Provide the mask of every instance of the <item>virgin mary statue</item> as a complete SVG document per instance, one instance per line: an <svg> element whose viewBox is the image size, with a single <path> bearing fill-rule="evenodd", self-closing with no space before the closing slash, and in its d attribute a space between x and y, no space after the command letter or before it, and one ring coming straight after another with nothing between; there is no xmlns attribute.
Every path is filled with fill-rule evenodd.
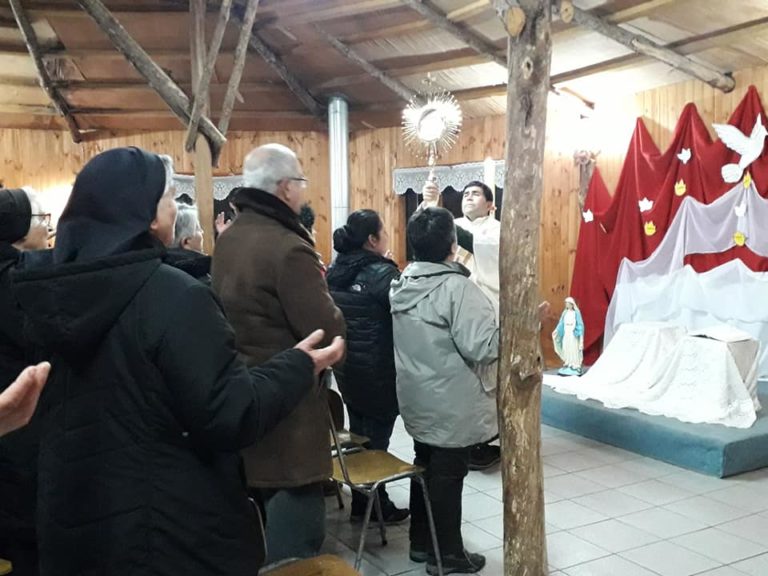
<svg viewBox="0 0 768 576"><path fill-rule="evenodd" d="M569 297L565 299L565 307L557 326L552 335L556 354L560 357L564 364L558 373L562 375L581 375L582 371L583 355L584 325L580 311L573 298Z"/></svg>

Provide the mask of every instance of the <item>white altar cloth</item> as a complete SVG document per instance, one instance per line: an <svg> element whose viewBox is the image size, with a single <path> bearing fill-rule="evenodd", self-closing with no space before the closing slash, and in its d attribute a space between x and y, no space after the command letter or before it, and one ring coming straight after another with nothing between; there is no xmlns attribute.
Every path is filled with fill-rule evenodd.
<svg viewBox="0 0 768 576"><path fill-rule="evenodd" d="M575 394L578 398L598 400L609 408L634 408L644 413L672 417L685 422L722 424L729 427L748 428L753 424L760 406L757 396L757 383L759 344L747 334L727 326L718 326L690 333L680 326L659 322L622 324L614 338L594 366L583 377L564 377L546 374L543 383L562 393Z"/></svg>

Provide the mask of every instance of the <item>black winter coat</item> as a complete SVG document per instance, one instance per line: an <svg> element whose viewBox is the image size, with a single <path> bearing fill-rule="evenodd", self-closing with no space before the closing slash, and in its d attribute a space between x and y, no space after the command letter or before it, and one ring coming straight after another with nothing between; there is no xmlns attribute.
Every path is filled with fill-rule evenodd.
<svg viewBox="0 0 768 576"><path fill-rule="evenodd" d="M41 576L200 575L254 576L263 561L260 526L247 497L238 450L255 442L287 415L315 382L311 358L299 350L284 351L260 367L249 369L237 358L232 331L211 291L192 277L161 262L162 250L143 249L89 261L26 271L14 276L15 292L37 335L52 352L52 373L42 398L38 512Z"/></svg>
<svg viewBox="0 0 768 576"><path fill-rule="evenodd" d="M35 542L35 519L37 440L37 419L33 418L27 426L0 438L0 557L6 548L5 543L10 540L24 542L30 545ZM8 243L0 243L0 390L4 390L27 365L34 362L35 358L24 336L24 318L12 293L10 275L22 255Z"/></svg>
<svg viewBox="0 0 768 576"><path fill-rule="evenodd" d="M328 272L327 280L331 294L337 306L342 310L347 326L347 354L344 366L335 368L334 372L345 403L354 410L366 416L395 416L399 413L396 391L396 376L393 345L392 324L389 301L390 283L400 275L397 265L392 261L367 250L362 249L348 254L340 254Z"/></svg>

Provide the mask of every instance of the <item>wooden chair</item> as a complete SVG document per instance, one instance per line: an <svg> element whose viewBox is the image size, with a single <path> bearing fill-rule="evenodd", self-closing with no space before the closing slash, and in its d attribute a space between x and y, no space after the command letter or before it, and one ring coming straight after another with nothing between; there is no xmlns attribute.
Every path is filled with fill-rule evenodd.
<svg viewBox="0 0 768 576"><path fill-rule="evenodd" d="M262 576L360 576L360 574L340 558L332 555L324 555L319 557L303 560L296 560L261 572Z"/></svg>
<svg viewBox="0 0 768 576"><path fill-rule="evenodd" d="M363 494L368 498L355 563L355 569L360 570L367 532L374 504L376 508L382 540L382 545L386 545L386 535L381 505L378 493L379 487L391 482L409 478L416 481L421 487L425 503L429 527L439 575L443 576L442 564L432 511L427 488L423 475L424 469L406 462L385 451L379 450L362 450L349 453L344 451L335 426L334 419L329 417L330 427L336 450L333 462L333 478L337 483L347 485L350 489Z"/></svg>
<svg viewBox="0 0 768 576"><path fill-rule="evenodd" d="M344 406L342 398L335 390L328 389L328 403L331 416L337 431L342 450L346 452L350 452L362 450L369 441L367 437L355 434L345 429L345 421ZM344 504L339 484L334 481L336 489L336 496L339 509L344 509ZM336 454L336 447L333 440L333 436L329 433L329 442L331 446L332 455Z"/></svg>

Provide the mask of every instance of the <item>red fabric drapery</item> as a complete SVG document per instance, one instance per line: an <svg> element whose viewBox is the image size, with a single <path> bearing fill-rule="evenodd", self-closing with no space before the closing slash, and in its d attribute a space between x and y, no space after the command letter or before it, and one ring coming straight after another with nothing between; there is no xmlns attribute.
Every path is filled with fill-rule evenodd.
<svg viewBox="0 0 768 576"><path fill-rule="evenodd" d="M713 141L695 106L690 103L685 106L679 119L670 145L663 153L658 149L642 120L638 118L614 195L611 199L599 171L595 170L585 202L585 210L591 210L594 216L592 222L581 221L571 289L571 294L579 304L585 324L585 364L594 363L601 351L606 311L613 292L620 263L624 257L636 262L650 256L663 238L683 199L689 195L704 203L710 203L734 186L723 181L720 170L725 163L738 162L739 156L718 140ZM692 255L687 260L697 271L703 272L735 258L741 258L752 270L768 271L768 259L757 256L744 246L713 255ZM745 96L727 122L749 136L759 113L765 123L765 113L755 86L750 86ZM768 151L763 153L748 169L760 194L768 198ZM653 201L652 209L640 212L639 201L644 199ZM685 164L678 156L685 149L691 150L690 160Z"/></svg>

